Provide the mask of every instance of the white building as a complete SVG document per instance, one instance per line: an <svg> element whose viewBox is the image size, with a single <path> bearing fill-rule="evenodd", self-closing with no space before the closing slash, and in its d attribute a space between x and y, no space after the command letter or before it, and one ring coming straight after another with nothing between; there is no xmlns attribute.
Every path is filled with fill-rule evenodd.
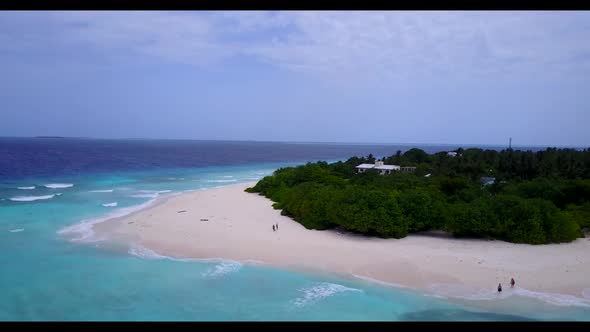
<svg viewBox="0 0 590 332"><path fill-rule="evenodd" d="M398 171L400 170L400 166L396 165L386 165L381 161L375 161L375 163L373 164L361 164L357 166L356 167L357 173L363 173L368 169L375 169L379 171L379 174L383 175L385 174L389 174L393 171Z"/></svg>
<svg viewBox="0 0 590 332"><path fill-rule="evenodd" d="M455 157L457 156L457 152L451 151L447 153L447 156L451 157Z"/></svg>

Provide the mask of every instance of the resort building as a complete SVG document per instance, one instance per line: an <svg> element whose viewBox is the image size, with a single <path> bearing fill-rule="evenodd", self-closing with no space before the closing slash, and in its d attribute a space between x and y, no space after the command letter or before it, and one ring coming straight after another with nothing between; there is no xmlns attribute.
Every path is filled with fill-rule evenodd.
<svg viewBox="0 0 590 332"><path fill-rule="evenodd" d="M451 151L449 152L447 152L447 156L451 157L455 157L457 156L457 152Z"/></svg>
<svg viewBox="0 0 590 332"><path fill-rule="evenodd" d="M381 175L389 174L393 171L414 171L417 167L401 167L397 165L386 165L381 161L375 161L375 164L361 164L356 167L357 173L363 173L369 169L373 169L378 170Z"/></svg>

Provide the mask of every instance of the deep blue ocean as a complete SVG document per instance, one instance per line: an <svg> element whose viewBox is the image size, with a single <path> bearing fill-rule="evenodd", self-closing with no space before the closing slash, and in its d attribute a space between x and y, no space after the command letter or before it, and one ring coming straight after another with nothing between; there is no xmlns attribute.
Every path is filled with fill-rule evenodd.
<svg viewBox="0 0 590 332"><path fill-rule="evenodd" d="M451 150L458 146L414 145L386 145L158 140L119 140L36 138L0 138L0 321L68 320L205 320L210 321L243 320L322 320L590 320L590 299L552 294L541 294L524 290L498 297L493 290L479 290L456 297L428 294L359 279L320 274L316 275L228 261L206 261L163 257L147 248L128 250L108 250L98 242L82 241L92 233L91 225L112 216L125 214L147 205L160 197L185 191L258 180L278 168L319 160L334 161L371 153L376 156L390 155L416 146L430 152Z"/></svg>

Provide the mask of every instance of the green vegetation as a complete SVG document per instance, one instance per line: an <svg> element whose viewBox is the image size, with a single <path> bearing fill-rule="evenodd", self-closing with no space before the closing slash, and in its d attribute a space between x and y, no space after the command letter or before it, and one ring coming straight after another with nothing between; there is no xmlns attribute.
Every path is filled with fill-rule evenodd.
<svg viewBox="0 0 590 332"><path fill-rule="evenodd" d="M539 152L507 150L458 149L456 157L448 156L446 152L430 155L417 148L381 159L387 164L417 167L415 172L394 172L389 175L380 175L372 169L357 175L354 167L362 163L374 163L375 157L353 157L346 161L329 164L325 162L310 163L301 166L277 169L272 176L267 176L246 191L264 195L275 202L273 206L311 230L340 227L346 230L375 236L401 238L409 233L430 230L445 230L457 236L494 238L519 243L539 244L571 241L584 235L581 230L590 227L590 150L559 149L551 148ZM486 186L482 181L482 177L493 177L496 181Z"/></svg>

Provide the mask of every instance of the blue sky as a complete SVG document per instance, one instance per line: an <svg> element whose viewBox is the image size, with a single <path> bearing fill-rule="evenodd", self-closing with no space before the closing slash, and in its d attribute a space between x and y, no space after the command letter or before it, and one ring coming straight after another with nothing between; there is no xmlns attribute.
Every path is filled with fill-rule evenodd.
<svg viewBox="0 0 590 332"><path fill-rule="evenodd" d="M116 138L160 138L405 143L505 144L510 136L517 145L590 146L590 12L177 12L0 12L0 136L28 136L47 135Z"/></svg>

